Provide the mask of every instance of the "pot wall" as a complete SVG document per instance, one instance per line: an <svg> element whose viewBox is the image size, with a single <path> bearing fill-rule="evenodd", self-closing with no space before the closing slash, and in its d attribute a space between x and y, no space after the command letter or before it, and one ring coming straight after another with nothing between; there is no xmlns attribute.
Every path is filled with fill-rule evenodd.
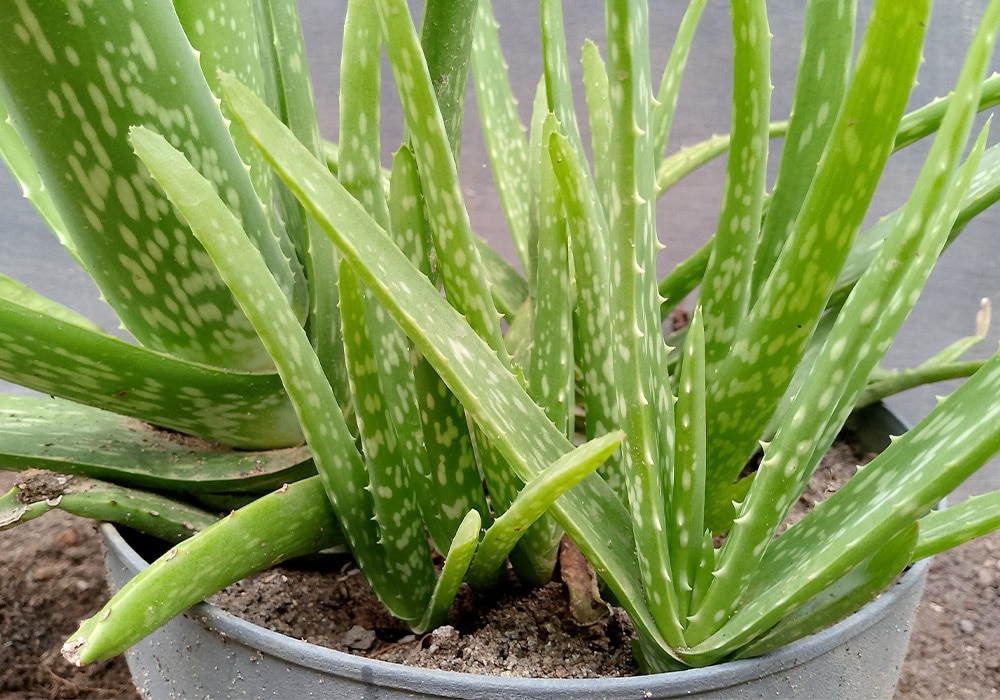
<svg viewBox="0 0 1000 700"><path fill-rule="evenodd" d="M191 608L127 652L127 661L140 692L147 698L209 698L213 700L244 698L327 698L331 700L401 700L405 698L441 698L525 700L539 698L558 700L700 698L722 700L767 697L858 700L865 698L891 698L897 681L929 564L921 562L904 575L896 586L856 614L829 629L763 657L674 673L619 679L577 680L504 678L413 668L341 653L292 639L246 622L205 603ZM108 551L109 578L116 591L146 564L113 527L102 527Z"/></svg>

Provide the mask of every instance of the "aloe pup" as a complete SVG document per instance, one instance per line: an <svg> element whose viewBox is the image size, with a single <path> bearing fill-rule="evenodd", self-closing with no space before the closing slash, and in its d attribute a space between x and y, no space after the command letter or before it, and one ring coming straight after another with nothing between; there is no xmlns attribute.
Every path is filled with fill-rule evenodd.
<svg viewBox="0 0 1000 700"><path fill-rule="evenodd" d="M288 0L129 2L113 14L88 3L0 1L0 101L9 118L0 131L0 154L53 231L94 280L136 342L127 344L13 280L0 278L0 376L60 399L1 398L0 469L35 468L81 480L62 500L32 501L18 488L0 502L3 524L55 507L148 529L154 507L174 526L153 533L178 542L73 634L63 650L77 664L117 654L187 607L243 576L294 556L346 545L386 608L418 632L441 624L460 585L495 586L507 561L526 582L548 580L563 533L577 545L636 627L639 659L650 672L705 665L766 652L825 627L870 601L912 562L1000 527L994 493L933 514L935 505L1000 448L1000 360L962 362L969 339L897 378L878 367L939 255L967 221L1000 197L999 153L971 131L975 114L1000 100L999 81L986 75L1000 19L1000 0L989 3L950 97L907 114L931 3L878 0L857 46L854 2L810 1L791 117L770 114L770 29L764 0L734 0L732 132L665 156L681 80L705 1L690 2L666 66L651 66L648 6L637 0L607 0L605 46L582 47L587 115L575 112L560 2L541 0L543 73L527 129L519 120L489 0L429 1L420 33L404 0L352 1L347 5L338 144L320 138L295 2ZM852 410L915 382L970 375L961 387L799 524L773 537ZM709 245L660 279L655 200L700 165L728 153L719 227ZM470 70L495 180L523 277L472 229L456 164ZM864 218L891 153L927 135L934 143L905 205L869 229ZM380 141L381 52L385 52L405 117L405 139L387 150ZM665 314L700 284L689 327L669 338L662 331ZM768 186L769 138L785 137L777 184ZM745 464L759 451L759 469L743 477Z"/></svg>

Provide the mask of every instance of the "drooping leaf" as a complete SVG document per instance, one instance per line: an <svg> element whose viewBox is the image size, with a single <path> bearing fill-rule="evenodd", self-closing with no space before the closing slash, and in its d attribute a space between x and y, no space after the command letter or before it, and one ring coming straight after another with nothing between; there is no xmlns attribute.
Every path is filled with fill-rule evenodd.
<svg viewBox="0 0 1000 700"><path fill-rule="evenodd" d="M45 471L31 470L21 475L21 480L5 495L0 498L0 530L8 529L57 509L77 516L99 521L116 523L172 543L180 542L209 527L217 521L219 517L184 502L162 495L84 477L64 475Z"/></svg>
<svg viewBox="0 0 1000 700"><path fill-rule="evenodd" d="M308 449L302 446L265 451L236 450L221 444L162 429L112 413L53 398L0 395L0 470L44 469L64 474L73 474L150 489L182 491L263 491L315 474Z"/></svg>
<svg viewBox="0 0 1000 700"><path fill-rule="evenodd" d="M302 442L302 433L277 373L236 372L194 363L153 351L49 314L50 306L43 312L0 297L0 377L33 390L136 418L145 422L247 449L263 449L293 446Z"/></svg>
<svg viewBox="0 0 1000 700"><path fill-rule="evenodd" d="M320 479L315 477L282 488L232 513L195 537L178 544L128 582L102 610L84 622L63 646L63 654L77 665L118 655L179 613L242 578L286 560L342 544L344 539ZM146 605L150 599L158 601L156 607ZM295 513L298 517L288 518L287 513ZM228 555L220 558L220 550Z"/></svg>

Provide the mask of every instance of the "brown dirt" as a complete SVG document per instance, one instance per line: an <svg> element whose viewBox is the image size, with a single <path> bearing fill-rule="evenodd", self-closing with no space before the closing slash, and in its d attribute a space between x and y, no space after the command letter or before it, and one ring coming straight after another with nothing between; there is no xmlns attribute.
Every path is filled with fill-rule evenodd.
<svg viewBox="0 0 1000 700"><path fill-rule="evenodd" d="M511 675L524 673L525 659L535 657L538 649L562 646L562 655L574 659L567 669L550 673L572 676L632 672L626 650L627 624L616 612L594 626L578 626L567 611L564 592L557 583L511 605L466 594L465 607L492 604L491 616L504 625L523 626L536 631L515 644L508 635L492 641L476 639L477 622L457 614L450 627L420 638L410 636L383 612L363 610L354 597L350 606L331 605L331 598L341 592L352 597L366 586L350 565L309 575L325 579L310 588L322 591L321 600L310 602L283 592L289 573L278 570L260 575L267 593L247 593L242 585L229 592L232 599L271 600L271 624L280 628L301 617L321 619L326 630L333 610L349 610L347 624L324 640L328 645L406 663L434 663L447 658L447 667ZM0 532L0 698L137 698L122 659L81 669L70 668L57 653L63 639L73 631L78 621L98 608L107 597L99 541L94 525L54 512L9 532ZM945 697L961 700L1000 697L1000 539L997 533L935 558L895 700L921 700ZM0 473L0 489L6 490L17 475ZM483 667L491 659L493 670ZM614 663L606 662L609 650Z"/></svg>
<svg viewBox="0 0 1000 700"><path fill-rule="evenodd" d="M8 531L0 532L0 697L9 700L63 698L85 699L137 697L123 658L78 669L69 665L58 652L63 641L75 628L78 622L98 609L108 597L98 532L92 523L57 511ZM16 480L16 475L0 471L0 492L6 492Z"/></svg>

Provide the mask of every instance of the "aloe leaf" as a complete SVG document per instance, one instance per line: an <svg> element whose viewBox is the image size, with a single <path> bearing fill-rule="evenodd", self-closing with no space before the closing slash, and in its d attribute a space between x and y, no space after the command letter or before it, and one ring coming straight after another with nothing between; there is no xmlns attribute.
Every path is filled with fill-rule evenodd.
<svg viewBox="0 0 1000 700"><path fill-rule="evenodd" d="M611 147L611 115L609 101L609 81L606 68L598 47L591 40L585 40L581 59L590 132L595 187L601 199L601 209L605 212L610 209ZM580 158L581 170L585 161Z"/></svg>
<svg viewBox="0 0 1000 700"><path fill-rule="evenodd" d="M869 405L896 393L922 385L950 379L970 377L985 362L981 360L960 361L962 356L985 338L989 328L990 310L990 301L984 298L981 302L981 307L976 316L976 329L973 335L954 342L931 358L915 367L899 371L872 373L864 390L856 404L858 408Z"/></svg>
<svg viewBox="0 0 1000 700"><path fill-rule="evenodd" d="M588 166L577 120L571 83L569 77L568 61L563 18L562 0L543 0L540 4L545 91L548 110L554 114L559 124L559 132L569 140L573 147L571 152L579 159L581 171L589 173ZM595 180L588 176L586 182L593 205L599 211L603 210L603 201L609 200L609 194L598 192ZM549 158L544 152L548 147L544 129L538 147L543 153L543 159ZM603 213L597 219L601 226L607 227L607 219ZM603 112L609 117L612 111L606 107ZM609 168L604 177L611 177ZM602 148L611 148L607 144ZM608 235L605 230L604 237Z"/></svg>
<svg viewBox="0 0 1000 700"><path fill-rule="evenodd" d="M391 519L390 530L400 527L399 538L412 542L416 530L422 529L410 485L412 475L426 475L427 469L409 343L400 329L345 265L340 272L340 307L352 394L365 400L355 406L367 458L377 519ZM357 0L348 6L343 53L340 110L342 183L384 229L390 230L390 212L382 184L379 162L373 155L380 152L380 62L372 58L380 54L381 44L377 14L372 3ZM425 569L422 583L428 587L423 597L429 598L433 572ZM387 489L391 495L382 500L378 484L396 485ZM383 532L382 540L389 543L397 538ZM323 236L317 225L309 236ZM429 549L421 563L430 566Z"/></svg>
<svg viewBox="0 0 1000 700"><path fill-rule="evenodd" d="M527 169L528 155L525 130L518 116L517 103L511 88L499 40L497 24L489 0L479 0L472 49L472 62L474 82L487 152L510 234L523 269L529 269L529 226Z"/></svg>
<svg viewBox="0 0 1000 700"><path fill-rule="evenodd" d="M202 176L160 136L140 126L131 132L134 149L186 218L216 264L222 276L243 307L271 355L298 416L319 473L351 547L351 552L378 597L394 615L405 620L418 619L427 602L411 598L411 581L399 572L416 570L417 564L407 558L415 553L380 547L368 487L368 476L337 401L305 333L268 272L264 260L248 240L240 225Z"/></svg>
<svg viewBox="0 0 1000 700"><path fill-rule="evenodd" d="M735 335L727 359L719 365L708 396L709 483L717 493L738 476L786 388L818 322L841 267L864 216L885 163L917 69L929 6L926 2L899 3L877 2L860 50L855 75L875 75L882 80L853 80L836 122L827 151L805 201L799 219L753 309ZM722 506L719 494L707 494L714 507Z"/></svg>
<svg viewBox="0 0 1000 700"><path fill-rule="evenodd" d="M659 156L665 152L677 104L681 81L690 51L693 45L695 33L707 0L693 0L686 9L671 49L667 64L663 72L652 113L653 139L652 154Z"/></svg>
<svg viewBox="0 0 1000 700"><path fill-rule="evenodd" d="M30 42L6 42L0 49L0 95L63 221L78 256L128 330L144 345L194 361L241 369L265 369L271 364L252 328L202 249L136 160L127 141L125 125L145 124L167 135L196 162L239 217L288 299L297 299L292 271L272 232L213 95L170 3L140 3L109 15L104 7L62 1L37 6L9 0L0 4L0 23L25 30ZM121 53L130 55L124 78L112 67L122 62Z"/></svg>
<svg viewBox="0 0 1000 700"><path fill-rule="evenodd" d="M41 295L22 283L6 275L0 274L0 298L63 323L69 323L94 332L103 333L102 329L92 321L71 309Z"/></svg>
<svg viewBox="0 0 1000 700"><path fill-rule="evenodd" d="M489 522L492 517L481 484L481 478L473 451L467 418L461 405L422 355L414 350L413 371L414 390L420 401L414 400L412 407L420 407L418 418L423 434L421 449L426 459L415 462L414 467L418 474L412 480L428 531L439 551L450 549L452 539L471 509L476 510L483 521ZM389 205L392 235L402 251L427 278L432 277L427 251L431 243L425 227L416 162L409 148L405 146L399 149L393 159Z"/></svg>
<svg viewBox="0 0 1000 700"><path fill-rule="evenodd" d="M785 137L777 178L771 195L754 260L751 297L755 298L764 284L797 217L824 151L849 80L855 33L856 1L834 4L813 0L807 4L803 46L809 48L801 52L788 132Z"/></svg>
<svg viewBox="0 0 1000 700"><path fill-rule="evenodd" d="M232 513L198 535L175 546L132 579L96 614L84 622L63 646L63 653L73 664L80 665L119 654L184 610L240 579L289 559L341 544L343 537L320 479L316 477L288 485ZM157 600L157 605L149 607L149 600ZM286 517L295 512L296 518Z"/></svg>
<svg viewBox="0 0 1000 700"><path fill-rule="evenodd" d="M700 307L693 314L685 339L677 391L677 402L675 410L676 434L675 459L670 495L672 525L669 529L671 566L682 618L687 616L703 560L713 556L715 551L703 549L706 544L706 529L704 506L706 463L705 424L705 395L706 377L703 330Z"/></svg>
<svg viewBox="0 0 1000 700"><path fill-rule="evenodd" d="M700 297L705 323L706 361L711 373L727 355L737 337L737 331L749 310L751 298L752 263L758 242L765 191L768 150L768 124L770 109L770 36L764 0L741 0L732 4L732 20L734 47L733 61L734 69L732 108L731 148L738 156L727 160L726 182L715 240L704 277Z"/></svg>
<svg viewBox="0 0 1000 700"><path fill-rule="evenodd" d="M714 135L696 144L683 147L673 154L664 158L657 167L657 197L661 196L697 169L729 151L732 139L732 134ZM768 139L783 137L787 132L788 121L775 121L768 124Z"/></svg>
<svg viewBox="0 0 1000 700"><path fill-rule="evenodd" d="M557 565L559 548L563 533L552 516L544 514L532 522L528 530L522 534L509 558L513 570L519 579L531 585L540 586L550 581ZM524 479L515 471L499 447L492 443L481 427L473 425L474 445L480 468L484 475L493 511L497 515L504 513L516 500L518 494L524 487Z"/></svg>
<svg viewBox="0 0 1000 700"><path fill-rule="evenodd" d="M448 148L447 135L406 4L397 0L385 0L378 5L384 40L406 115L406 122L419 172L433 239L447 298L466 318L471 326L493 349L504 364L510 363L476 243L472 233L457 177L457 170ZM559 536L554 524L540 523L534 529L536 534L523 539L518 549L526 555L516 565L522 575L535 580L544 580L552 575ZM488 439L478 441L478 452L496 506L500 511L519 486L512 478L503 455L493 453L494 447Z"/></svg>
<svg viewBox="0 0 1000 700"><path fill-rule="evenodd" d="M520 539L509 557L518 578L535 585L542 585L550 580L555 569L562 532L550 515L543 515L536 520ZM530 227L531 261L538 261L541 251L543 229L549 237L558 220L565 226L554 189L543 190L543 182L546 156L541 148L545 133L555 128L554 118L550 116L541 122L533 119L530 158L530 187L538 194L530 199L534 205ZM534 353L539 270L537 266L529 269L528 286L530 299L524 323L532 325L531 344L521 347L523 354L514 357L519 368L526 370L529 395L538 400L532 392L541 392L545 384L549 402L543 406L548 411L557 410L559 414L550 418L564 434L568 434L571 388L567 390L565 374L560 378L539 376ZM473 426L475 453L489 491L491 505L495 514L504 513L523 486L523 480L516 476L504 456L478 426ZM549 354L558 354L565 341L565 330L555 328L546 344ZM572 362L561 365L566 372L572 372ZM558 365L547 369L551 375L558 373ZM544 113L538 110L536 117ZM553 322L551 310L549 322Z"/></svg>
<svg viewBox="0 0 1000 700"><path fill-rule="evenodd" d="M894 146L894 150L898 150L936 132L951 102L955 98L954 93L939 98L907 114L901 119ZM977 111L981 112L1000 104L1000 75L994 73L983 81Z"/></svg>
<svg viewBox="0 0 1000 700"><path fill-rule="evenodd" d="M181 542L217 522L218 517L186 503L165 496L84 477L63 475L44 471L30 471L23 474L18 484L0 499L0 530L8 529L56 509L81 517L123 525L171 543Z"/></svg>
<svg viewBox="0 0 1000 700"><path fill-rule="evenodd" d="M436 100L442 115L451 150L455 161L459 163L465 100L477 13L478 0L428 0L425 5L422 21L420 42L435 91Z"/></svg>
<svg viewBox="0 0 1000 700"><path fill-rule="evenodd" d="M586 172L567 138L554 132L549 145L552 167L559 184L568 221L572 231L571 240L577 299L575 331L577 358L583 380L582 387L586 417L585 432L588 439L615 429L619 425L614 366L610 309L605 300L610 286L607 258L606 231L598 219L603 215L590 198ZM617 492L624 494L624 485L620 459L610 458L601 469L602 475Z"/></svg>
<svg viewBox="0 0 1000 700"><path fill-rule="evenodd" d="M919 520L919 534L912 560L916 561L953 548L994 531L1000 528L1000 490L970 497L955 506L932 511Z"/></svg>
<svg viewBox="0 0 1000 700"><path fill-rule="evenodd" d="M532 106L532 113L530 121L528 149L529 153L527 172L528 184L528 260L525 269L528 286L529 300L534 299L537 276L537 263L539 220L539 203L541 199L541 171L544 125L550 113L545 92L545 80L543 76L537 84ZM534 313L533 303L529 303L526 313L528 317L526 321L530 329L530 315ZM528 336L530 350L530 332Z"/></svg>
<svg viewBox="0 0 1000 700"><path fill-rule="evenodd" d="M544 75L544 80L548 109L555 115L560 125L560 130L572 143L577 154L584 154L583 143L579 132L570 79L561 0L542 0L540 6Z"/></svg>
<svg viewBox="0 0 1000 700"><path fill-rule="evenodd" d="M614 359L621 422L626 434L624 446L624 470L634 528L635 545L647 597L660 632L675 647L683 646L683 636L669 560L666 518L665 485L673 465L673 413L668 378L656 375L650 369L665 367L666 350L660 328L655 259L657 245L654 218L654 170L649 131L651 92L649 70L648 37L641 28L647 27L646 3L609 0L606 6L609 62L608 74L620 77L611 83L610 101L612 116L612 201L616 203L610 210L610 297L612 334L620 343Z"/></svg>
<svg viewBox="0 0 1000 700"><path fill-rule="evenodd" d="M731 134L713 135L701 142L683 148L662 160L657 171L658 196L663 194L695 170L727 152L731 142ZM899 124L893 150L897 151L935 132L938 128L951 98L951 95L939 98L903 116ZM1000 104L1000 75L994 75L983 82L983 92L978 108L980 112ZM774 121L769 126L769 139L785 136L789 125L787 121Z"/></svg>
<svg viewBox="0 0 1000 700"><path fill-rule="evenodd" d="M72 239L67 232L66 227L56 205L52 200L41 179L31 156L13 125L6 107L0 98L0 154L10 173L22 188L23 196L29 200L49 228L67 251L79 262L80 259Z"/></svg>
<svg viewBox="0 0 1000 700"><path fill-rule="evenodd" d="M417 160L427 212L446 294L449 300L468 320L470 324L506 364L510 362L503 341L497 312L492 299L459 184L456 164L449 147L448 136L408 8L404 0L380 0L377 4L384 45L388 54L403 107L413 152Z"/></svg>
<svg viewBox="0 0 1000 700"><path fill-rule="evenodd" d="M508 323L512 323L514 319L524 306L528 296L528 286L524 277L483 239L478 239L477 242L485 272L491 291L493 300L497 309Z"/></svg>
<svg viewBox="0 0 1000 700"><path fill-rule="evenodd" d="M997 177L1000 172L1000 146L992 146L985 151L945 245L950 246L959 235L970 220L1000 199L1000 182ZM828 305L832 307L840 306L853 288L859 278L870 265L888 232L894 227L900 214L898 210L884 218L859 235L841 272Z"/></svg>
<svg viewBox="0 0 1000 700"><path fill-rule="evenodd" d="M573 323L574 290L570 272L570 251L566 217L563 210L563 202L550 158L542 152L541 173L541 200L539 204L538 267L537 274L533 337L534 341L527 375L529 395L543 408L551 421L570 438L573 433L574 396ZM545 125L545 134L555 134L558 124L551 114ZM547 143L550 139L543 135L543 142Z"/></svg>
<svg viewBox="0 0 1000 700"><path fill-rule="evenodd" d="M755 509L759 493L761 503L781 503L781 508L767 508L782 517L803 488L811 472L859 396L869 376L905 320L944 245L985 148L988 126L982 130L966 163L959 168L963 142L967 139L979 100L982 77L990 59L996 31L1000 25L1000 2L991 3L971 46L951 104L921 172L891 234L887 238L871 266L858 283L837 318L811 373L792 401L788 414L792 419L782 424L768 448L744 506L747 516L737 520L719 559L725 562L729 539L734 551L762 550L742 536L768 519L764 509ZM784 501L773 498L779 487L772 484L777 478L783 482ZM777 522L773 520L763 538L774 532ZM779 478L777 465L782 465L782 474ZM794 490L787 485L795 478ZM830 383L829 378L844 378Z"/></svg>
<svg viewBox="0 0 1000 700"><path fill-rule="evenodd" d="M982 44L973 49L958 86L969 99L954 102L895 230L885 242L880 253L839 314L808 377L796 393L773 440L765 447L763 459L744 503L719 556L719 571L693 628L703 635L717 622L718 612L732 610L751 580L773 534L804 489L815 468L846 419L870 373L884 354L913 304L940 251L985 146L985 129L955 183L955 172L962 149L955 146L967 137L974 114L975 89L965 91L969 85L976 85L990 55Z"/></svg>
<svg viewBox="0 0 1000 700"><path fill-rule="evenodd" d="M0 409L4 418L0 428L0 469L19 470L33 468L78 475L151 489L186 491L266 491L286 482L304 478L315 473L308 450L302 446L266 451L244 451L154 427L126 417L57 399L0 395Z"/></svg>
<svg viewBox="0 0 1000 700"><path fill-rule="evenodd" d="M190 43L197 53L199 65L208 85L218 97L218 72L231 72L258 94L265 95L267 81L261 48L258 44L263 17L258 16L259 0L237 0L224 3L206 2L202 0L173 0L174 8ZM249 176L260 203L271 203L275 196L274 177L262 157L239 127L230 130L234 146L249 169ZM295 278L295 290L299 294L294 306L305 311L307 289L300 264L290 239L276 225L272 209L268 206L265 211ZM222 104L222 111L227 120L231 118Z"/></svg>
<svg viewBox="0 0 1000 700"><path fill-rule="evenodd" d="M192 363L156 352L0 298L0 377L36 391L137 418L149 423L246 449L264 449L292 446L302 442L302 432L277 374L237 372Z"/></svg>
<svg viewBox="0 0 1000 700"><path fill-rule="evenodd" d="M338 305L337 277L339 269L339 259L336 249L314 221L309 217L291 192L279 180L277 192L287 230L295 243L302 251L309 292L309 318L307 328L313 346L341 406L349 411L350 401ZM262 22L273 46L262 45L262 51L269 52L276 89L280 117L303 144L318 158L323 154L323 142L320 137L315 102L304 48L301 22L295 0L263 0ZM355 68L364 58L360 51L345 55L344 62Z"/></svg>
<svg viewBox="0 0 1000 700"><path fill-rule="evenodd" d="M844 576L793 614L783 620L766 635L738 652L736 658L748 658L762 655L827 628L859 609L882 593L899 575L902 570L910 563L917 537L918 527L916 522L903 530L890 540L872 556L858 564Z"/></svg>
<svg viewBox="0 0 1000 700"><path fill-rule="evenodd" d="M410 485L410 461L421 459L419 444L400 445L392 412L400 409L403 402L384 388L377 365L384 359L377 351L368 327L369 316L365 296L353 271L345 262L340 273L341 306L347 361L353 396L358 397L355 408L369 479L369 486L374 508L374 520L378 526L379 543L384 547L408 553L405 569L401 561L398 572L406 581L414 600L429 600L433 589L434 574L431 555L415 495Z"/></svg>
<svg viewBox="0 0 1000 700"><path fill-rule="evenodd" d="M713 238L709 243L705 244L694 253L676 266L674 270L662 279L658 286L659 293L662 298L660 309L661 318L666 319L672 310L678 306L700 283L707 268L714 241Z"/></svg>
<svg viewBox="0 0 1000 700"><path fill-rule="evenodd" d="M620 432L594 439L569 452L528 481L510 506L485 532L468 577L472 585L487 585L495 579L496 573L503 564L505 558L528 529L557 499L591 473L617 449L623 436Z"/></svg>
<svg viewBox="0 0 1000 700"><path fill-rule="evenodd" d="M770 546L757 572L752 591L736 614L713 636L691 648L684 658L695 664L710 663L728 651L743 646L822 591L935 506L943 498L1000 449L1000 407L984 399L1000 391L1000 353L931 412L921 423L899 438L828 499L817 506L804 520L789 529Z"/></svg>
<svg viewBox="0 0 1000 700"><path fill-rule="evenodd" d="M248 90L224 78L223 90L234 111L277 172L300 197L372 290L442 377L476 421L503 452L521 479L529 480L538 472L538 465L549 464L573 448L571 443L548 420L541 409L529 399L520 383L453 308L372 221L321 163L304 157L301 146ZM646 644L669 656L671 652L657 632L644 601L636 563L632 554L630 517L608 486L599 477L591 476L561 497L550 510L600 573L615 596L629 612Z"/></svg>
<svg viewBox="0 0 1000 700"><path fill-rule="evenodd" d="M469 511L455 532L440 574L437 579L430 601L423 617L413 625L414 632L420 634L440 626L446 621L451 607L477 550L481 521L478 511Z"/></svg>
<svg viewBox="0 0 1000 700"><path fill-rule="evenodd" d="M815 378L807 380L799 394L815 397L815 403L805 403L827 439L817 442L810 462L819 463L820 455L854 406L866 383L889 347L915 303L942 251L985 148L990 122L983 128L965 163L960 166L959 159L973 122L980 78L992 54L993 35L1000 26L1000 5L998 1L993 15L987 15L970 50L956 92L961 98L953 101L896 226L885 241L870 268L860 280L840 312L815 366L819 373L829 369L831 376L845 375L840 396ZM830 404L838 406L831 417ZM851 357L847 360L842 354L845 349ZM986 34L985 27L991 27L993 33Z"/></svg>

